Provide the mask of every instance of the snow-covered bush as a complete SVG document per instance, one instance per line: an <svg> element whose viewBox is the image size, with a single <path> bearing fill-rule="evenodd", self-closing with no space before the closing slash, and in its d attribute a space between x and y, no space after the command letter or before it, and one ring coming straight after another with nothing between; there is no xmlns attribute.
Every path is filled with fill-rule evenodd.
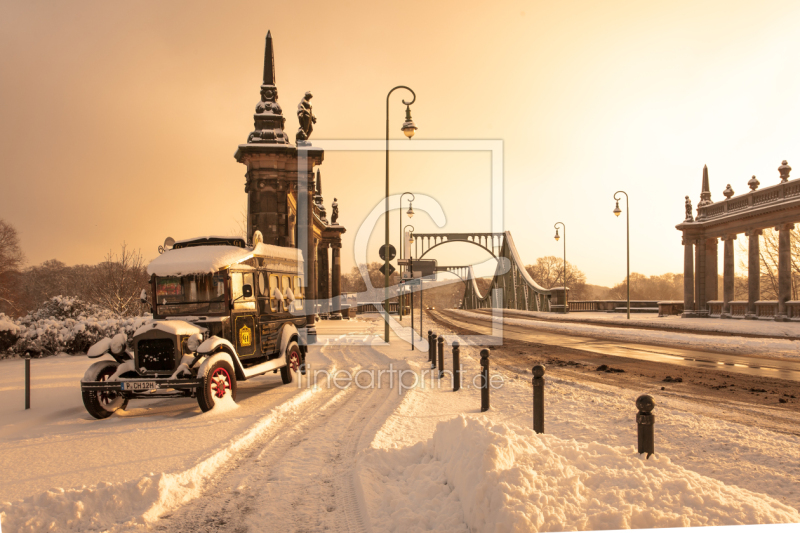
<svg viewBox="0 0 800 533"><path fill-rule="evenodd" d="M47 301L34 311L14 322L16 339L13 345L0 352L4 355L23 355L27 352L35 356L51 355L59 353L85 353L90 346L104 337L112 337L121 332L130 338L135 330L147 321L151 319L151 315L122 318L96 305L87 303L77 298L57 296Z"/></svg>
<svg viewBox="0 0 800 533"><path fill-rule="evenodd" d="M10 317L6 316L4 313L0 313L0 357L9 350L8 349L16 343L18 339L19 328Z"/></svg>

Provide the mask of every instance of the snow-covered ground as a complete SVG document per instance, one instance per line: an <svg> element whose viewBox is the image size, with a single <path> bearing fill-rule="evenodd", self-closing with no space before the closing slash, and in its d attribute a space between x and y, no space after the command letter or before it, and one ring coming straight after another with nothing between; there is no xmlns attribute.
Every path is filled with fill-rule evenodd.
<svg viewBox="0 0 800 533"><path fill-rule="evenodd" d="M603 339L697 350L777 359L796 360L800 359L800 340L795 340L780 338L756 338L737 336L732 330L726 335L710 334L706 335L680 331L679 329L664 330L612 327L601 325L582 323L581 318L571 314L567 320L559 320L549 317L545 320L534 320L514 317L523 313L533 315L539 318L547 313L516 311L510 314L499 313L495 316L484 313L460 310L451 310L455 315L467 318L478 318L508 325L522 326L534 330ZM770 331L773 326L783 332L775 334L781 337L785 333L784 328L792 327L800 330L800 324L794 323L788 325L771 322L758 322L754 327L761 326ZM719 320L722 324L745 325L752 321ZM711 322L711 319L685 319L686 321ZM648 319L640 319L639 324L649 324ZM616 318L610 322L618 322Z"/></svg>
<svg viewBox="0 0 800 533"><path fill-rule="evenodd" d="M0 361L10 384L0 390L0 467L6 475L0 493L2 531L117 531L140 530L189 531L538 531L763 523L800 523L800 470L797 434L773 432L716 418L727 410L764 408L734 404L715 406L660 395L658 390L638 392L564 379L555 368L547 374L545 436L530 432L532 413L530 376L491 366L502 386L492 392L490 412L480 414L480 394L471 382L478 370L477 347L462 347L464 386L457 394L427 372L427 352L413 351L397 339L385 346L372 334L383 331L382 323L362 320L319 323L324 345L313 348L308 357L312 372L335 369L361 371L361 387L337 388L280 385L280 377L272 374L240 384L238 406L202 414L193 399L132 401L126 411L97 422L84 412L77 383L90 362L82 356L33 360L33 410L23 412L22 361ZM656 456L646 460L636 454L635 395L648 392L656 398ZM407 372L399 388L396 374L383 374L368 388L370 372L390 368ZM413 373L425 376L425 386L413 387ZM445 367L451 368L450 336Z"/></svg>

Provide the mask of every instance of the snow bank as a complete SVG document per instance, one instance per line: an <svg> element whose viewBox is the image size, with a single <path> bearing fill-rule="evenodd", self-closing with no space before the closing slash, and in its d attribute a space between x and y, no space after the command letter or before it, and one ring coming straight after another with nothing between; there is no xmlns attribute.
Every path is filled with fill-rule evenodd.
<svg viewBox="0 0 800 533"><path fill-rule="evenodd" d="M303 262L302 250L294 248L282 247L260 243L254 248L241 248L233 246L197 246L170 250L155 258L147 267L148 274L160 276L175 276L214 273L233 264L239 263L255 255L298 262Z"/></svg>
<svg viewBox="0 0 800 533"><path fill-rule="evenodd" d="M17 502L0 504L0 520L3 530L23 533L44 531L63 532L74 532L92 530L116 532L151 523L159 517L199 496L206 484L230 459L250 445L268 428L285 416L290 416L293 411L313 395L314 391L309 389L295 395L262 418L244 434L234 439L218 451L187 470L172 474L153 474L131 481L116 483L100 483L94 486L68 490L52 489ZM215 417L213 410L200 416ZM223 410L231 411L234 407L223 405Z"/></svg>
<svg viewBox="0 0 800 533"><path fill-rule="evenodd" d="M13 334L15 334L19 331L19 327L8 317L4 313L0 313L0 332L4 332L7 331Z"/></svg>
<svg viewBox="0 0 800 533"><path fill-rule="evenodd" d="M462 415L438 424L431 440L407 448L369 451L362 460L362 485L368 498L378 498L382 504L374 508L372 519L377 531L463 531L463 523L472 531L527 532L781 523L800 522L800 513L770 497L723 483L677 466L664 456L655 456L645 461L630 447L614 447L596 442L582 443L549 435L537 435L530 430L507 424L494 424L486 418L468 419Z"/></svg>

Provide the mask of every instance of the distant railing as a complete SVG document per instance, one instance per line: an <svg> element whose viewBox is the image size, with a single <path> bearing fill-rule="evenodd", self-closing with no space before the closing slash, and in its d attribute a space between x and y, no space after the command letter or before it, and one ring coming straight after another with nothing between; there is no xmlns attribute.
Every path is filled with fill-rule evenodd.
<svg viewBox="0 0 800 533"><path fill-rule="evenodd" d="M778 309L778 300L769 300L767 301L764 300L755 302L756 310L756 316L759 318L766 318L773 319L777 313Z"/></svg>
<svg viewBox="0 0 800 533"><path fill-rule="evenodd" d="M582 301L569 301L569 312L586 312L590 311L611 312L623 312L627 310L627 300L586 300ZM631 312L658 312L658 302L654 300L631 300Z"/></svg>
<svg viewBox="0 0 800 533"><path fill-rule="evenodd" d="M382 305L381 303L359 303L357 306L357 314L381 313ZM395 301L389 303L388 309L390 314L399 314L399 303Z"/></svg>

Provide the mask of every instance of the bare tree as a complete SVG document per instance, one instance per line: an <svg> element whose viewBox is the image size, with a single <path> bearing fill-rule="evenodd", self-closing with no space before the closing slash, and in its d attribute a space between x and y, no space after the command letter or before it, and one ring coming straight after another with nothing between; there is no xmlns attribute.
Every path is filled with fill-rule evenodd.
<svg viewBox="0 0 800 533"><path fill-rule="evenodd" d="M767 227L759 238L760 299L769 300L778 300L778 282L779 232ZM800 299L800 228L796 227L790 231L791 261L791 300ZM747 278L744 274L749 270L745 259L748 255L748 239L741 239L738 247L740 254L738 266L743 275L737 276L736 291L737 299L747 299Z"/></svg>
<svg viewBox="0 0 800 533"><path fill-rule="evenodd" d="M140 250L130 250L123 242L119 256L109 251L104 261L94 267L90 292L90 301L121 316L129 316L138 314L142 311L139 297L142 290L148 288L148 278Z"/></svg>
<svg viewBox="0 0 800 533"><path fill-rule="evenodd" d="M525 265L525 269L534 281L543 287L548 289L553 287L564 286L564 259L554 256L546 256L537 258L535 265ZM569 298L572 300L579 300L585 298L586 286L586 279L585 274L574 265L567 261L566 264L566 285L570 290Z"/></svg>
<svg viewBox="0 0 800 533"><path fill-rule="evenodd" d="M0 309L6 309L10 312L18 311L19 287L18 280L21 268L25 261L25 257L20 246L17 231L12 225L0 219Z"/></svg>

